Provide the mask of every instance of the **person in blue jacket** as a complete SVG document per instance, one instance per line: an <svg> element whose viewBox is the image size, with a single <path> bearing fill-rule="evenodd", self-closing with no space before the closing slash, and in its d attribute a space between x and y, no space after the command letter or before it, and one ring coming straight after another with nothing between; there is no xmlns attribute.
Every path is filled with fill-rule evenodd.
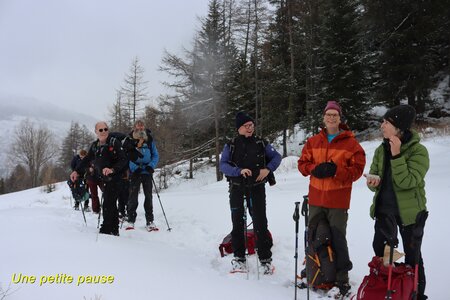
<svg viewBox="0 0 450 300"><path fill-rule="evenodd" d="M262 273L271 275L273 271L272 260L272 240L269 234L266 213L266 204L265 183L269 180L270 185L276 184L270 177L271 173L277 169L281 162L281 155L266 141L254 135L255 127L254 120L246 112L239 112L236 116L236 127L238 135L225 145L220 160L220 170L229 180L230 205L233 229L231 233L234 256L232 263L232 272L248 272L245 254L245 218L244 201L246 203L253 221L253 225L257 240L258 257L261 263Z"/></svg>
<svg viewBox="0 0 450 300"><path fill-rule="evenodd" d="M128 227L134 228L134 224L137 216L136 210L138 206L138 196L141 183L142 185L145 197L144 206L147 230L152 230L156 229L154 222L152 192L152 177L156 166L159 160L159 155L151 134L150 130L146 129L143 120L137 120L134 125L133 130L130 134L136 144L136 149L143 155L136 160L129 162L130 176L130 186L128 203L127 208L127 215Z"/></svg>

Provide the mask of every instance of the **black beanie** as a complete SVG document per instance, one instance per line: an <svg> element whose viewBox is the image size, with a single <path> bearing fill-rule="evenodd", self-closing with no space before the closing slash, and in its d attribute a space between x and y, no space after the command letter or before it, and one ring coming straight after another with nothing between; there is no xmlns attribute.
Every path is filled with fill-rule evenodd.
<svg viewBox="0 0 450 300"><path fill-rule="evenodd" d="M241 126L250 121L254 123L254 119L247 114L248 113L242 112L238 112L236 115L236 127L238 130Z"/></svg>
<svg viewBox="0 0 450 300"><path fill-rule="evenodd" d="M403 131L410 129L414 121L416 116L416 112L413 106L407 105L398 105L388 110L384 116L384 119L388 121L397 128Z"/></svg>

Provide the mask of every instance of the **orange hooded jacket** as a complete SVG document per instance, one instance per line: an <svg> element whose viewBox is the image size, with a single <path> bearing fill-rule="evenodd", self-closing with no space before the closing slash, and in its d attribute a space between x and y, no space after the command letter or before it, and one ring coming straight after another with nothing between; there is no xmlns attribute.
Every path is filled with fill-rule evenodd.
<svg viewBox="0 0 450 300"><path fill-rule="evenodd" d="M298 161L298 168L302 175L306 176L310 175L309 196L309 205L331 208L349 209L352 185L352 183L361 177L366 163L365 152L352 133L346 124L341 124L339 133L330 143L328 142L326 129L322 129L321 132L308 139L302 150L302 154ZM311 172L318 164L333 161L337 166L336 175L332 177L321 179L312 176Z"/></svg>

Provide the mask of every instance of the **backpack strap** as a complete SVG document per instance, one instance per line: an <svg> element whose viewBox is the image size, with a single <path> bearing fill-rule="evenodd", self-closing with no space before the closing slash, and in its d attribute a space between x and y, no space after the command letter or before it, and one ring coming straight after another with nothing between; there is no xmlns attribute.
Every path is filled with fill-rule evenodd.
<svg viewBox="0 0 450 300"><path fill-rule="evenodd" d="M230 149L230 158L232 158L234 153L235 147L235 137L234 137L227 143Z"/></svg>
<svg viewBox="0 0 450 300"><path fill-rule="evenodd" d="M268 142L268 141L260 137L256 137L256 143L259 145L261 145L263 153L264 153L264 167L266 166L266 162L265 147L267 146ZM235 141L236 137L234 137L227 143L230 149L230 157L232 160L234 152L235 148Z"/></svg>
<svg viewBox="0 0 450 300"><path fill-rule="evenodd" d="M264 160L264 166L265 168L267 164L265 152L265 147L267 146L268 142L264 139L260 137L257 137L257 139L256 143L261 145L262 146L262 150L264 154L263 158Z"/></svg>

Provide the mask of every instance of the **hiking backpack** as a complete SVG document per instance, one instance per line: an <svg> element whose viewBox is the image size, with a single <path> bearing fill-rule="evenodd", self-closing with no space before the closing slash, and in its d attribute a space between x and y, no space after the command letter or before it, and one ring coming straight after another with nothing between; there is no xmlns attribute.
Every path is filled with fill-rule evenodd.
<svg viewBox="0 0 450 300"><path fill-rule="evenodd" d="M230 241L232 240L231 233L229 233L223 240L221 244L219 246L219 250L222 258L223 257L227 255L232 254L233 254L232 242ZM255 233L254 233L253 229L248 229L246 239L247 243L246 247L249 255L255 254L256 242L257 238ZM268 232L267 230L270 240L272 240L272 236L269 230Z"/></svg>
<svg viewBox="0 0 450 300"><path fill-rule="evenodd" d="M385 299L386 293L388 289L388 280L389 268L383 264L383 258L375 256L369 264L370 274L364 277L356 295L356 300L372 300ZM392 269L391 282L392 300L397 300L412 299L412 295L414 290L414 269L410 266L403 263L395 264Z"/></svg>
<svg viewBox="0 0 450 300"><path fill-rule="evenodd" d="M336 274L335 255L331 245L331 230L328 222L324 214L322 213L312 218L308 226L308 246L306 250L306 259L305 257L306 265L306 274L302 274L302 277L307 277L307 281L313 288L320 289L327 289L332 288L336 280Z"/></svg>
<svg viewBox="0 0 450 300"><path fill-rule="evenodd" d="M110 145L111 143L111 146L114 142L114 138L120 141L122 145L122 147L126 154L129 160L134 162L135 161L139 158L143 156L142 155L136 148L136 141L131 137L130 136L120 132L112 132L109 134L111 137ZM152 151L152 147L150 146L153 141L153 138L150 130L146 129L147 136L147 140L146 142L149 147L150 151Z"/></svg>
<svg viewBox="0 0 450 300"><path fill-rule="evenodd" d="M265 147L266 147L268 143L269 142L260 137L256 137L256 142L261 148L262 146L262 153L265 153ZM230 159L233 159L234 149L235 151L235 141L236 137L234 137L227 143L229 147L230 151ZM276 181L274 173L270 171L266 178L266 179L270 186L276 185ZM263 155L264 167L266 166L266 157L267 156ZM228 182L229 180L230 182L230 177L226 176Z"/></svg>
<svg viewBox="0 0 450 300"><path fill-rule="evenodd" d="M88 200L89 198L88 188L86 182L82 179L77 179L77 180L73 182L70 180L67 181L67 183L70 188L73 197L76 202L80 202Z"/></svg>

